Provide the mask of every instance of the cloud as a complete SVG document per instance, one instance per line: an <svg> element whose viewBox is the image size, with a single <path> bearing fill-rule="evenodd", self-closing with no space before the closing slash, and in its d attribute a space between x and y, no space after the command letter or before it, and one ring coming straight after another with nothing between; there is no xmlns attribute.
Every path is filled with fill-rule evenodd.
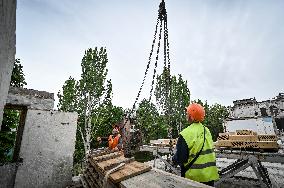
<svg viewBox="0 0 284 188"><path fill-rule="evenodd" d="M187 79L192 95L192 99L200 98L211 103L217 102L226 105L232 104L232 100L255 97L261 101L273 97L284 90L283 85L284 78L282 75L284 54L282 52L284 45L284 32L283 15L284 2L280 1L193 1L181 0L179 1L166 1L168 16L168 22L172 70L173 74L182 74L183 78ZM109 61L109 73L108 77L112 79L114 96L113 100L116 105L127 107L132 106L143 77L151 47L157 15L159 1L146 0L142 1L123 0L119 1L58 1L44 1L35 0L31 1L19 1L17 9L17 57L22 60L29 88L57 93L69 75L79 79L81 70L80 65L85 49L97 46L103 46L107 48ZM150 83L148 80L143 97L147 97Z"/></svg>

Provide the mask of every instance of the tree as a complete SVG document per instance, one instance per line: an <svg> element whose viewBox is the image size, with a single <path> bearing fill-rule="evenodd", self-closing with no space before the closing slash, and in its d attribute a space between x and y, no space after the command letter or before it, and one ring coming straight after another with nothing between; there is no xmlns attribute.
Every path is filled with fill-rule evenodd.
<svg viewBox="0 0 284 188"><path fill-rule="evenodd" d="M159 110L160 110L162 115L165 116L164 119L172 130L172 136L177 137L179 133L187 123L185 111L185 107L189 105L190 99L190 92L187 85L187 81L183 79L181 75L175 76L170 76L170 81L168 85L169 72L166 68L162 74L157 76L157 82L155 91L155 95Z"/></svg>
<svg viewBox="0 0 284 188"><path fill-rule="evenodd" d="M212 135L213 140L216 141L219 133L223 132L223 123L224 119L228 117L229 114L227 109L226 107L216 103L210 106L209 111L207 114L207 126L210 130Z"/></svg>
<svg viewBox="0 0 284 188"><path fill-rule="evenodd" d="M67 80L65 82L62 89L62 94L59 90L58 95L59 100L58 109L64 111L74 111L78 113L77 133L75 159L76 160L82 159L83 155L87 155L93 141L98 134L104 134L108 133L114 120L119 119L117 116L122 116L122 111L119 107L115 107L111 105L112 95L112 87L111 80L106 79L108 71L106 67L108 62L107 53L105 48L95 48L86 50L81 64L82 71L80 80L77 81L71 77ZM116 117L114 118L109 118L111 114ZM101 126L107 124L109 126Z"/></svg>
<svg viewBox="0 0 284 188"><path fill-rule="evenodd" d="M20 62L20 59L15 59L15 61L12 73L11 78L10 86L17 87L23 87L27 84L25 80L23 69L23 67Z"/></svg>
<svg viewBox="0 0 284 188"><path fill-rule="evenodd" d="M204 103L199 99L192 102L194 102L200 104L204 107L205 111L205 119L203 123L205 125L209 128L210 132L211 132L213 141L216 141L219 133L223 132L223 121L228 117L229 113L227 108L226 107L216 103L212 105L208 105L207 101L204 102Z"/></svg>
<svg viewBox="0 0 284 188"><path fill-rule="evenodd" d="M0 162L11 162L12 160L13 152L15 144L17 129L19 122L20 114L18 110L11 110L5 109L4 111L2 125L0 133ZM12 73L11 78L10 86L17 87L22 87L26 85L25 76L23 71L23 67L20 62L20 59L16 59L14 65Z"/></svg>
<svg viewBox="0 0 284 188"><path fill-rule="evenodd" d="M64 111L68 111L73 112L71 111L76 111L77 103L77 92L78 88L77 81L73 78L70 76L68 80L66 80L62 88L62 95L60 91L59 91L57 95L59 99L58 108L59 110Z"/></svg>
<svg viewBox="0 0 284 188"><path fill-rule="evenodd" d="M143 99L139 104L138 108L136 112L136 122L137 126L141 131L143 134L143 143L148 143L152 139L163 138L167 135L167 130L164 123L160 120L162 120L155 105L152 103L148 101L150 100Z"/></svg>

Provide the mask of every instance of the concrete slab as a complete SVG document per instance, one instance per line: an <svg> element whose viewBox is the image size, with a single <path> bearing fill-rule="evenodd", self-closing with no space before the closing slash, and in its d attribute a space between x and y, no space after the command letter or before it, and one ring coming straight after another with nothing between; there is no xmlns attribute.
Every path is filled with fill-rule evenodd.
<svg viewBox="0 0 284 188"><path fill-rule="evenodd" d="M30 187L28 188L39 187L65 187L72 181L72 177L73 155L75 148L77 117L77 113L69 113L54 111L28 110L24 129L22 142L20 152L20 156L23 160L23 164L18 167L15 183L15 188Z"/></svg>
<svg viewBox="0 0 284 188"><path fill-rule="evenodd" d="M142 174L129 179L125 180L120 183L120 186L123 188L144 187L151 188L164 188L168 187L175 188L173 187L184 188L209 188L210 186L187 179L161 170L155 169L153 169L150 171Z"/></svg>

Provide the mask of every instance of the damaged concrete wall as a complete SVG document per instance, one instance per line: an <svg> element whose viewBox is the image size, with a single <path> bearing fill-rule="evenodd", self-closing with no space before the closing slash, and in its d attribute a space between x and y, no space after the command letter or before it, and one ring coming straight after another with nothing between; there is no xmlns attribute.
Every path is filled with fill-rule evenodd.
<svg viewBox="0 0 284 188"><path fill-rule="evenodd" d="M258 133L259 134L276 134L277 132L273 124L273 119L270 117L260 117L256 118L240 119L238 119L228 120L224 122L224 130L227 132L236 132L237 130L248 129Z"/></svg>
<svg viewBox="0 0 284 188"><path fill-rule="evenodd" d="M45 91L39 91L31 89L20 88L14 87L10 87L9 92L9 93L6 100L6 104L12 105L16 105L25 106L29 109L33 109L52 110L54 107L54 95L53 93L49 93Z"/></svg>
<svg viewBox="0 0 284 188"><path fill-rule="evenodd" d="M18 168L15 181L15 187L21 188L22 187L65 187L71 181L72 175L73 155L75 148L76 131L77 117L77 113L67 113L55 111L28 110L25 125L22 141L20 155L24 162Z"/></svg>
<svg viewBox="0 0 284 188"><path fill-rule="evenodd" d="M234 118L242 118L255 117L276 116L280 116L280 117L284 116L284 97L283 93L278 93L280 94L273 99L260 102L258 102L253 98L234 101L234 105L230 110L230 116Z"/></svg>
<svg viewBox="0 0 284 188"><path fill-rule="evenodd" d="M16 0L0 0L0 124L1 126L3 115L3 110L8 92L14 63L15 59L16 46L16 33L15 35L16 27Z"/></svg>

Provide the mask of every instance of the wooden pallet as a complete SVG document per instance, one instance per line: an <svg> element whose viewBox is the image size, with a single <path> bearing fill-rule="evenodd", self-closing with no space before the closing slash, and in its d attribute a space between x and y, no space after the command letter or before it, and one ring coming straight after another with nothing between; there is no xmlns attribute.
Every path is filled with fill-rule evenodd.
<svg viewBox="0 0 284 188"><path fill-rule="evenodd" d="M118 166L123 163L125 164L123 167L112 173L108 177L108 186L113 187L118 187L118 183L122 181L132 177L151 170L150 166L136 161L132 158L125 158L122 152L114 151L103 151L99 152L93 152L88 158L87 165L81 178L83 183L84 187L90 187L92 188L103 187L104 183L104 179L108 171Z"/></svg>
<svg viewBox="0 0 284 188"><path fill-rule="evenodd" d="M277 136L275 135L258 135L259 142L260 141L272 141L277 142Z"/></svg>
<svg viewBox="0 0 284 188"><path fill-rule="evenodd" d="M239 135L254 135L253 131L251 130L236 130L236 134Z"/></svg>
<svg viewBox="0 0 284 188"><path fill-rule="evenodd" d="M228 140L220 140L215 144L215 148L220 147L232 147L232 142Z"/></svg>
<svg viewBox="0 0 284 188"><path fill-rule="evenodd" d="M255 142L259 141L258 136L256 135L230 135L229 138L229 140L234 141L246 141Z"/></svg>
<svg viewBox="0 0 284 188"><path fill-rule="evenodd" d="M229 140L229 138L230 134L228 133L219 133L219 136L217 138L218 141L223 140Z"/></svg>
<svg viewBox="0 0 284 188"><path fill-rule="evenodd" d="M117 183L127 179L143 173L151 170L151 167L142 163L135 161L134 161L130 163L125 165L125 167L118 171L117 171L110 175L110 179L115 183Z"/></svg>
<svg viewBox="0 0 284 188"><path fill-rule="evenodd" d="M260 149L278 149L279 147L277 143L278 142L270 141L252 141L234 140L220 140L215 144L215 148L217 149L223 147L225 147L233 149L249 148Z"/></svg>

